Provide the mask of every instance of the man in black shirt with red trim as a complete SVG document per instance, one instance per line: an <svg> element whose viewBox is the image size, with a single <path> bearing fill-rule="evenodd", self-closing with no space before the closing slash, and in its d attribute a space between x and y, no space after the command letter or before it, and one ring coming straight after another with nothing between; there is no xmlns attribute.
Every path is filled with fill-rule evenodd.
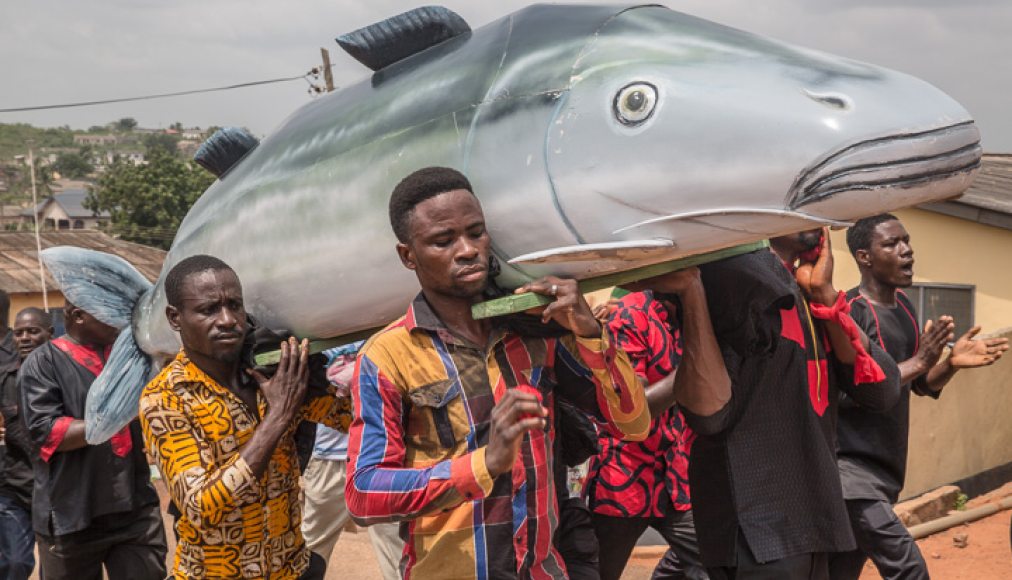
<svg viewBox="0 0 1012 580"><path fill-rule="evenodd" d="M22 363L18 377L22 414L32 443L34 476L32 514L42 576L48 580L101 580L104 571L110 580L160 580L166 577L166 541L156 492L152 486L139 423L135 420L105 443L89 444L85 437L85 408L88 391L104 367L118 332L81 308L67 302L64 309L66 334L37 348Z"/></svg>
<svg viewBox="0 0 1012 580"><path fill-rule="evenodd" d="M817 230L771 240L772 248L700 266L713 328L731 384L731 396L720 408L705 414L686 404L681 409L696 434L689 471L701 558L713 579L827 579L829 553L854 549L854 542L843 500L835 458L837 393L842 388L872 408L887 409L896 403L899 371L889 356L866 338L848 317L846 300L832 285L832 256L827 235ZM676 376L681 374L692 349L686 343L682 366ZM815 251L799 265L795 263L808 251Z"/></svg>
<svg viewBox="0 0 1012 580"><path fill-rule="evenodd" d="M857 405L845 394L841 397L838 430L839 444L838 459L844 495L859 549L831 557L830 569L833 580L858 579L866 559L870 557L885 580L896 579L928 578L928 571L917 545L891 509L904 483L908 445L910 393L938 398L943 387L959 369L993 364L1008 348L1007 339L974 339L981 327L974 327L956 341L948 358L939 362L943 349L953 338L954 321L948 315L926 323L923 332L919 327L914 307L901 289L912 285L914 257L909 235L899 220L890 213L859 220L847 233L848 246L861 272L862 284L848 293L852 317L868 336L896 361L901 375L901 393L898 403L885 413L873 413Z"/></svg>

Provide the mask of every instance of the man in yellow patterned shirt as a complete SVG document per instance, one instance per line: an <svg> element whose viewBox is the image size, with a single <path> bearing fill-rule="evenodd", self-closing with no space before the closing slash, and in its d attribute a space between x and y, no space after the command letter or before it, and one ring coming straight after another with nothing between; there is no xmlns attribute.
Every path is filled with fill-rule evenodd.
<svg viewBox="0 0 1012 580"><path fill-rule="evenodd" d="M330 395L307 399L308 345L291 339L281 345L281 362L271 379L244 367L242 351L248 328L240 282L234 271L223 262L210 256L193 256L178 263L166 276L167 317L171 327L178 332L182 343L181 353L146 386L140 402L140 417L146 445L156 456L173 500L182 513L176 524L178 538L172 576L178 579L229 578L322 579L326 566L321 558L308 552L300 530L302 501L293 431L302 419L348 430L350 402Z"/></svg>

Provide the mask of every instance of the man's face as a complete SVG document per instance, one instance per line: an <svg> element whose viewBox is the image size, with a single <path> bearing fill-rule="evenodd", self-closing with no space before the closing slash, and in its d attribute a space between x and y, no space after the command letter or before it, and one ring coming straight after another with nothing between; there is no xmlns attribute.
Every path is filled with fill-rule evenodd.
<svg viewBox="0 0 1012 580"><path fill-rule="evenodd" d="M398 244L398 252L405 266L415 272L422 288L428 292L459 298L472 299L481 295L487 284L490 249L490 239L486 230L483 213L479 203L473 194L465 190L454 190L430 198L416 205L409 218L409 240L407 244Z"/></svg>
<svg viewBox="0 0 1012 580"><path fill-rule="evenodd" d="M891 220L878 224L873 231L868 250L858 250L856 257L861 265L869 270L874 279L889 286L903 288L911 286L913 279L914 252L910 244L910 237L902 224L897 220Z"/></svg>
<svg viewBox="0 0 1012 580"><path fill-rule="evenodd" d="M13 329L15 341L20 358L23 360L35 349L51 339L53 329L45 325L38 314L33 312L28 312L17 315Z"/></svg>
<svg viewBox="0 0 1012 580"><path fill-rule="evenodd" d="M104 324L84 310L75 307L68 312L67 333L78 342L99 347L105 347L113 344L118 336L119 332L117 328Z"/></svg>
<svg viewBox="0 0 1012 580"><path fill-rule="evenodd" d="M190 357L197 355L223 362L236 362L240 357L247 328L241 285L233 270L205 270L191 274L183 280L181 288L181 299L179 308L168 306L165 312L171 327L179 333L184 348Z"/></svg>

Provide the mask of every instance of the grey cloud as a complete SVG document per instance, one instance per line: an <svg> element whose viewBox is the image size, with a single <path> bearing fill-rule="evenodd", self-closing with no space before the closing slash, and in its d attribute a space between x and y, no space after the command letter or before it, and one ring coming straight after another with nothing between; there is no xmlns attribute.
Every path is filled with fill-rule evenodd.
<svg viewBox="0 0 1012 580"><path fill-rule="evenodd" d="M368 77L366 70L337 49L335 36L424 3L404 0L345 1L207 0L91 0L87 2L36 1L0 4L0 54L5 55L4 89L0 93L0 108L172 91L299 74L319 63L319 46L332 50L337 84L346 85ZM1012 77L999 64L999 58L1012 52L1012 36L1007 34L1007 23L1012 21L1012 3L1005 0L975 0L955 2L940 0L770 0L760 3L743 0L685 0L666 3L671 8L781 40L894 68L924 78L959 99L978 118L988 150L1012 151L1012 128L1005 103L1012 90ZM66 124L82 127L132 115L148 126L164 126L178 120L192 125L241 124L265 134L308 99L305 83L290 83L255 89L150 102L20 114L0 114L0 122L24 121L47 126ZM477 27L530 3L522 0L483 2L449 0L444 3Z"/></svg>

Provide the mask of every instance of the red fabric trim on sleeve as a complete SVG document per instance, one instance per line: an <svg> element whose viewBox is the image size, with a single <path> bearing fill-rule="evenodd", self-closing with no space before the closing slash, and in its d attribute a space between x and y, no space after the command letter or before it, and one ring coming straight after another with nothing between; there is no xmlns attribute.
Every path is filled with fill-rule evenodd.
<svg viewBox="0 0 1012 580"><path fill-rule="evenodd" d="M860 339L860 333L856 324L849 315L850 306L846 300L845 295L841 290L838 295L837 299L833 306L829 307L814 303L809 304L812 315L816 318L836 323L843 329L856 353L854 365L854 385L882 382L886 375L865 349Z"/></svg>
<svg viewBox="0 0 1012 580"><path fill-rule="evenodd" d="M59 418L55 421L45 444L40 450L40 455L43 461L48 462L59 446L62 442L74 418L65 416Z"/></svg>
<svg viewBox="0 0 1012 580"><path fill-rule="evenodd" d="M132 439L129 425L128 425L111 437L110 442L113 453L119 457L124 457L132 450Z"/></svg>

